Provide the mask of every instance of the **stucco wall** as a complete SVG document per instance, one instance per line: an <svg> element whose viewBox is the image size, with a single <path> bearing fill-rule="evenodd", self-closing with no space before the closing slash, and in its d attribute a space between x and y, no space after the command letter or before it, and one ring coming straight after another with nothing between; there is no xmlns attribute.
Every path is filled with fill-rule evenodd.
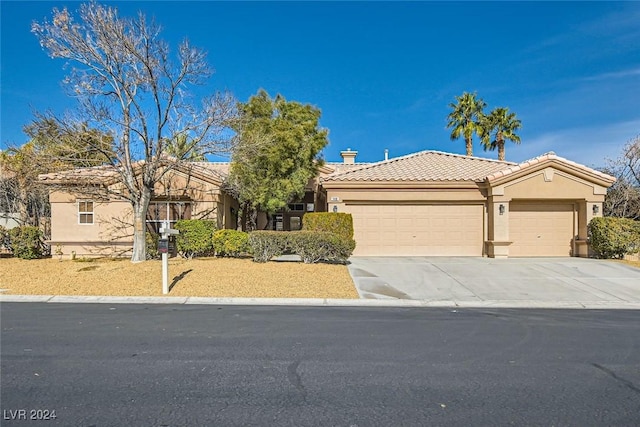
<svg viewBox="0 0 640 427"><path fill-rule="evenodd" d="M576 222L573 246L573 256L588 256L589 250L587 243L587 225L593 217L602 215L602 205L606 192L606 188L598 183L590 181L584 176L554 167L548 166L494 185L489 188L488 206L489 220L487 250L490 256L505 257L509 255L510 235L510 204L515 201L520 202L528 201L542 205L553 202L566 202L574 205ZM597 206L598 213L594 212L593 205ZM500 206L503 206L503 213L500 215Z"/></svg>
<svg viewBox="0 0 640 427"><path fill-rule="evenodd" d="M129 256L133 242L133 218L131 204L127 201L116 199L108 201L99 201L90 197L62 191L52 191L50 195L51 209L51 240L52 254L58 246L65 256L70 256L73 251L77 257L86 256L110 255ZM235 200L220 190L218 186L195 177L190 177L178 172L173 172L165 177L154 189L154 200L185 200L191 203L191 218L216 220L219 228L235 228L234 217L230 214L232 206L237 213L238 206ZM89 200L94 202L94 224L80 224L78 214L78 200ZM116 189L117 183L112 189Z"/></svg>
<svg viewBox="0 0 640 427"><path fill-rule="evenodd" d="M75 251L77 256L87 256L107 253L117 246L121 250L125 250L132 245L132 237L133 233L131 207L128 202L121 201L99 202L94 200L94 224L79 224L77 200L89 200L89 198L59 191L50 193L51 211L51 240L52 254L58 245L66 256L70 256L72 251Z"/></svg>

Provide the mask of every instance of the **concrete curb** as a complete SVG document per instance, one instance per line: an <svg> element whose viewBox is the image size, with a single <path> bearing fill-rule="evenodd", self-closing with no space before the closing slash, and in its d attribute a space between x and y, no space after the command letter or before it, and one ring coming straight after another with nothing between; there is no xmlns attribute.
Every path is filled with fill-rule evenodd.
<svg viewBox="0 0 640 427"><path fill-rule="evenodd" d="M100 296L64 296L42 295L0 295L0 302L87 303L130 304L168 304L191 305L232 305L255 306L313 306L336 307L398 307L435 308L439 307L450 308L527 308L550 309L617 309L640 310L640 302L600 301L576 302L552 302L528 300L470 301L440 300L365 299L332 299L278 298L218 298L196 297L154 297Z"/></svg>

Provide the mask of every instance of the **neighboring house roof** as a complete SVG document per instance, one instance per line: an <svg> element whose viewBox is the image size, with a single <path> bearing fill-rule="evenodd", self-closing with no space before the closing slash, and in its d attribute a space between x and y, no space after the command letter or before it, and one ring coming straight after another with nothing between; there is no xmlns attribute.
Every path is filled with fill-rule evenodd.
<svg viewBox="0 0 640 427"><path fill-rule="evenodd" d="M515 163L479 158L428 150L363 166L344 171L338 171L323 178L321 182L367 181L376 182L380 181L393 182L403 181L407 182L441 181L483 181L486 176L515 165Z"/></svg>

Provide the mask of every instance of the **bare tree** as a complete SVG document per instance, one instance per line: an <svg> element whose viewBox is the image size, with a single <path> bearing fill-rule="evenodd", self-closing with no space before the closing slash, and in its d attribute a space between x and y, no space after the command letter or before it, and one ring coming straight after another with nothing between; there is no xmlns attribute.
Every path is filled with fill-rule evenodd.
<svg viewBox="0 0 640 427"><path fill-rule="evenodd" d="M167 156L167 146L179 137L186 137L190 142L182 156L188 159L191 149L202 155L223 153L229 149L224 125L234 114L236 102L229 93L217 93L203 100L201 105L196 105L187 92L188 86L202 84L213 74L206 62L206 55L202 50L192 47L186 39L178 47L175 61L170 58L169 45L160 38L160 27L140 12L136 18L120 17L116 8L92 2L80 6L78 22L67 9L53 9L53 20L32 24L32 30L50 57L66 59L73 68L64 82L79 102L79 117L91 126L113 137L113 146L108 160L124 189L110 195L128 200L131 204L134 218L134 243L131 261L145 261L145 218L155 184L180 161Z"/></svg>
<svg viewBox="0 0 640 427"><path fill-rule="evenodd" d="M605 199L604 210L605 215L625 218L640 219L640 134L627 143L623 149L621 156L614 160L609 160L605 171L618 179L609 190Z"/></svg>

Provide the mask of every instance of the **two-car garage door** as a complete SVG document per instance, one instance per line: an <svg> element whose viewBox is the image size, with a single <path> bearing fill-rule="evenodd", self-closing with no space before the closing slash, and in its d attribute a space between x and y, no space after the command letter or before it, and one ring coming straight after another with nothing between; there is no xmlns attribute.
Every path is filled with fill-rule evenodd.
<svg viewBox="0 0 640 427"><path fill-rule="evenodd" d="M484 206L479 204L473 205L454 204L448 205L400 204L396 205L386 204L347 204L345 209L353 215L355 239L358 244L353 255L387 256L482 256L484 220Z"/></svg>
<svg viewBox="0 0 640 427"><path fill-rule="evenodd" d="M353 215L355 238L357 245L354 255L367 256L482 256L484 239L484 206L479 204L472 205L466 204L347 204L345 209ZM509 247L509 257L546 256L571 256L573 252L573 241L575 233L575 207L573 203L549 202L513 201L509 207L509 239L512 243Z"/></svg>

